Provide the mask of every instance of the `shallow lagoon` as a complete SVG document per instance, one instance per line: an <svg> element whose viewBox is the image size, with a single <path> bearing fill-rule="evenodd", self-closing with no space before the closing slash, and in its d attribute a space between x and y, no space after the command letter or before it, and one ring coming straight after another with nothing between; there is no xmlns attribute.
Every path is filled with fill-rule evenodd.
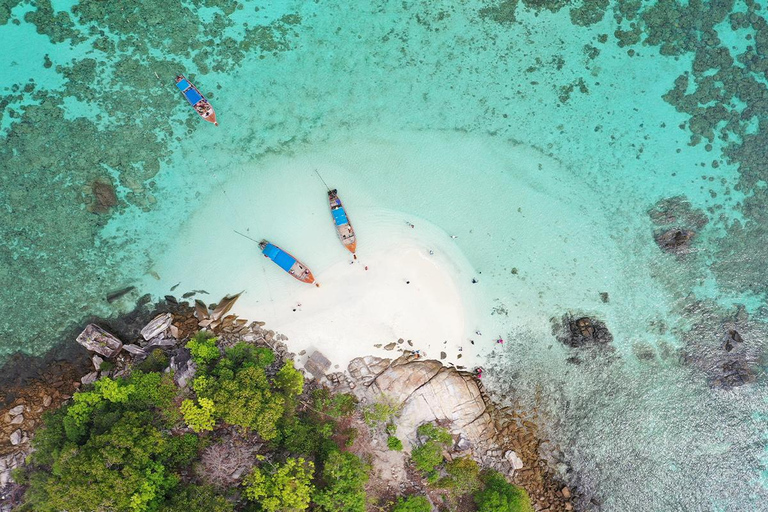
<svg viewBox="0 0 768 512"><path fill-rule="evenodd" d="M764 348L763 282L744 287L759 274L760 254L746 251L749 235L733 238L746 247L723 250L722 236L737 218L748 226L761 197L747 186L738 187L738 163L722 157L723 137L691 146L690 118L663 99L680 75L695 68L693 52L661 56L657 44L618 46L616 12L623 12L622 28L630 23L624 2L613 3L602 20L588 27L579 27L557 1L538 11L524 3L500 2L515 7L515 22L501 16L492 3L372 3L365 6L288 2L271 6L227 3L167 11L166 22L181 34L167 39L157 21L169 4L145 3L124 20L107 12L104 33L84 31L96 16L89 1L80 10L56 1L52 13L71 13L81 34L68 39L67 23L26 17L35 6L19 2L0 31L4 46L18 50L4 56L3 92L4 168L0 193L4 250L0 267L3 303L8 305L0 351L41 353L58 341L57 333L87 314L109 315L131 307L141 292L162 296L180 281L179 292L202 288L214 294L245 289L250 304L269 303L277 286L289 295L294 284L268 275L252 244L232 233L233 228L274 240L308 261L319 277L339 256L324 208L323 186L312 172L316 167L341 192L365 244L395 244L412 235L403 220L416 224L424 247L441 247L455 265L459 290L473 272L481 282L465 291L478 311L462 336L481 328L488 340L476 350L482 356L495 349L488 333L504 334L509 341L489 371L497 389L528 407L537 407L560 450L561 471L609 510L702 510L759 509L766 493L758 483L763 466L765 392L761 367L755 366L757 382L729 391L711 390L701 364L683 363L677 349L716 355L719 331L738 302L747 305L746 340L759 353ZM691 254L681 258L659 252L647 212L657 200L682 194L710 217ZM613 351L574 353L554 340L550 320L569 312L602 318L614 334ZM198 120L169 83L182 70L209 96L219 115L219 130ZM87 212L91 181L110 178L121 203L107 216ZM718 25L723 41L742 52L751 29L732 30L726 22ZM108 291L135 284L138 292L110 305L104 299ZM726 108L743 112L744 102L722 99ZM121 101L117 91L142 99L142 104ZM29 308L40 322L29 336ZM749 210L739 206L745 195L753 196Z"/></svg>

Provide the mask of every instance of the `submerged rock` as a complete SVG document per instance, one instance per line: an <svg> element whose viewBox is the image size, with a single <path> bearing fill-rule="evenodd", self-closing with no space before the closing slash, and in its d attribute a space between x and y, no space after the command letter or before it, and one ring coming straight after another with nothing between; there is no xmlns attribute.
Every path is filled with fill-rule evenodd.
<svg viewBox="0 0 768 512"><path fill-rule="evenodd" d="M679 255L691 252L690 246L697 233L708 223L708 219L703 210L693 208L685 196L676 196L658 201L648 212L651 220L659 228L654 233L654 239L659 247L666 252Z"/></svg>
<svg viewBox="0 0 768 512"><path fill-rule="evenodd" d="M574 319L567 313L562 320L562 326L559 328L555 327L556 338L561 342L573 348L578 348L587 346L602 345L609 343L613 340L613 336L602 321L589 317L582 317Z"/></svg>
<svg viewBox="0 0 768 512"><path fill-rule="evenodd" d="M696 234L694 231L677 228L673 228L665 231L654 233L654 239L659 247L666 252L677 254L685 254L691 252L690 245Z"/></svg>
<svg viewBox="0 0 768 512"><path fill-rule="evenodd" d="M91 185L91 190L93 199L88 208L90 212L99 214L106 213L113 207L117 205L118 203L114 187L109 181L101 179L94 181Z"/></svg>

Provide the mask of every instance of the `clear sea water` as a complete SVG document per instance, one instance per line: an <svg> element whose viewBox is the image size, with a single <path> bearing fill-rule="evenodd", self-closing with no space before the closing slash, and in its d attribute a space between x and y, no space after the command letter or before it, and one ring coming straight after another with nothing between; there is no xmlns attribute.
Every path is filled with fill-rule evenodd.
<svg viewBox="0 0 768 512"><path fill-rule="evenodd" d="M764 359L766 344L764 217L766 180L759 150L735 154L727 147L760 143L765 91L760 30L765 11L743 2L589 2L574 4L558 1L251 2L212 1L12 1L0 4L2 170L0 174L0 294L2 302L0 357L16 351L41 355L87 315L107 316L129 309L141 293L164 296L183 274L187 279L175 293L202 288L217 296L239 271L247 293L266 296L276 281L245 269L254 248L231 232L232 228L279 240L297 254L313 254L321 237L313 223L327 223L323 190L312 169L340 188L348 208L358 212L358 230L369 238L389 233L402 218L434 225L454 241L478 276L484 306L483 326L506 335L508 342L487 359L491 389L525 408L536 408L553 446L552 463L563 479L583 491L583 510L768 510L765 476L766 402ZM694 253L679 257L658 250L648 212L658 200L681 195L710 219L694 241ZM664 99L680 75L689 74L688 95L726 65L701 69L693 55L701 47L721 48L737 58L740 76L755 76L757 93L733 92L719 75L709 87L722 92L698 99L698 119ZM568 349L554 339L551 320L569 313L603 319L615 337L611 349ZM711 387L711 375L726 359L720 343L725 330L736 327L745 339L754 382L728 390ZM220 128L199 120L171 84L179 71L191 78L217 109ZM112 182L120 202L107 215L88 212L93 180ZM692 134L706 121L715 126L714 139L692 144ZM589 26L573 24L577 9L606 13ZM731 129L706 117L717 106L733 114ZM138 289L110 305L104 296L130 284ZM751 26L732 27L728 13L746 13ZM315 257L316 274L333 259L326 254ZM680 6L702 5L698 13L673 13ZM716 17L717 40L703 27ZM635 30L639 42L624 45L626 34ZM243 266L221 269L234 255Z"/></svg>

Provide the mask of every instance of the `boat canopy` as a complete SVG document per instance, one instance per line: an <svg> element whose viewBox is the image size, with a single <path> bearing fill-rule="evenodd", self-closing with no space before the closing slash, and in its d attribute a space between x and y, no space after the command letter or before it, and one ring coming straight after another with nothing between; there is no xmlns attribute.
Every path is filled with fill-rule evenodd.
<svg viewBox="0 0 768 512"><path fill-rule="evenodd" d="M190 87L190 83L185 79L182 79L182 80L176 83L177 87L182 91L183 91Z"/></svg>
<svg viewBox="0 0 768 512"><path fill-rule="evenodd" d="M263 249L263 253L284 270L289 271L293 266L296 261L291 255L269 242Z"/></svg>
<svg viewBox="0 0 768 512"><path fill-rule="evenodd" d="M347 224L349 222L345 212L343 208L340 208L332 210L332 214L336 225L341 226Z"/></svg>
<svg viewBox="0 0 768 512"><path fill-rule="evenodd" d="M203 99L199 92L196 89L192 88L184 92L185 95L190 104L194 105L198 103L201 99Z"/></svg>

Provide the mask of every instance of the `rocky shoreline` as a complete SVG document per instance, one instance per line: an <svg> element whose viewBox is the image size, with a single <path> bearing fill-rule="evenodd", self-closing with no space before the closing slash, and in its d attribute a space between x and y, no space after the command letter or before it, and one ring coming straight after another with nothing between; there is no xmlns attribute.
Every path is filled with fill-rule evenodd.
<svg viewBox="0 0 768 512"><path fill-rule="evenodd" d="M540 453L542 443L535 424L515 410L496 406L481 383L469 373L447 367L435 360L419 360L409 353L393 360L369 356L353 359L347 371L325 374L330 365L316 364L323 356L316 352L304 367L315 376L316 384L327 385L334 391L354 393L363 403L373 403L385 396L399 404L401 412L396 420L406 452L417 443L415 426L433 420L453 433L455 443L444 453L447 459L469 455L484 467L495 469L506 475L510 482L526 488L537 512L574 511L571 499L575 492L557 480ZM132 367L162 352L168 356L177 382L182 386L194 370L182 342L203 326L213 331L224 345L244 341L269 346L282 359L295 358L284 343L287 337L264 328L264 322L251 322L226 313L237 298L233 296L209 307L199 302L193 306L170 297L153 308L138 309L119 322L102 322L102 325L121 325L114 334L90 323L78 341L92 350L91 354L76 347L67 359L51 357L34 372L4 388L3 403L0 413L0 512L10 512L23 494L23 488L12 482L12 470L22 464L31 451L30 440L44 413L65 403L79 389L104 376L116 378L128 374ZM422 486L412 478L407 458L376 444L375 438L365 451L374 459L372 481L381 494L402 492L407 486ZM114 339L115 345L99 347L93 340Z"/></svg>

